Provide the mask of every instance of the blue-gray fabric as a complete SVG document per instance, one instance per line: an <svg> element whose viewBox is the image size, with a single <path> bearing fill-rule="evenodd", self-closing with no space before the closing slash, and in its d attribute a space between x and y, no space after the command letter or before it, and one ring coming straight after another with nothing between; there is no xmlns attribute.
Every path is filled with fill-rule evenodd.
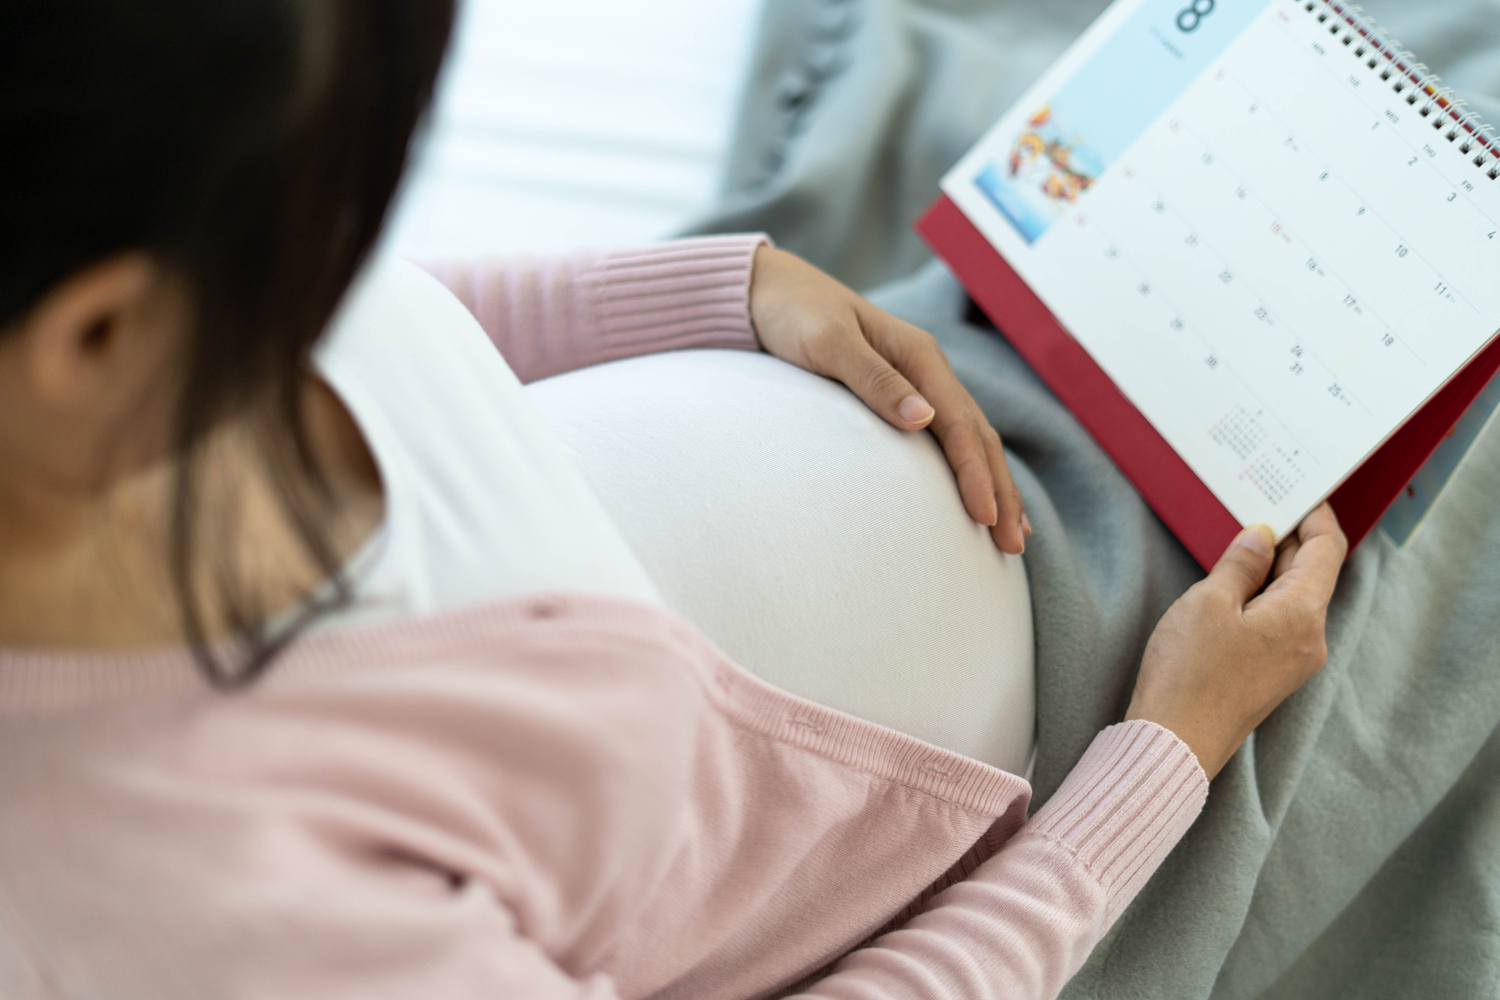
<svg viewBox="0 0 1500 1000"><path fill-rule="evenodd" d="M1500 428L1491 424L1411 544L1399 549L1377 531L1346 565L1330 616L1328 666L1264 724L1214 783L1204 815L1062 994L1070 998L1376 998L1500 996L1500 498ZM1202 573L1093 441L998 335L966 322L964 293L909 230L945 171L1104 7L1100 0L1049 0L1048 4L969 0L768 0L735 137L733 163L720 205L694 232L760 229L935 334L1003 437L1035 531L1025 555L1035 610L1038 698L1037 801L1050 796L1096 732L1123 712L1146 639L1165 608ZM1500 6L1476 0L1383 1L1367 7L1476 107L1500 110Z"/></svg>

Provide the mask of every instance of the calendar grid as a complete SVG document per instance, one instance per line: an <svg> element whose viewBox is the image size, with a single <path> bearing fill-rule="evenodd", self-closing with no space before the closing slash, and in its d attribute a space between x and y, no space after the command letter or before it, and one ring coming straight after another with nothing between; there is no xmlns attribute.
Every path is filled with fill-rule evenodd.
<svg viewBox="0 0 1500 1000"><path fill-rule="evenodd" d="M1229 365L1217 360L1218 349L1202 333L1196 326L1181 319L1182 311L1175 306L1170 297L1162 293L1158 287L1150 286L1149 293L1154 295L1178 316L1177 328L1190 334L1201 346L1213 361L1213 367L1223 366L1227 375L1232 378L1243 393L1256 401L1262 414L1267 413L1268 407L1248 381ZM1149 272L1129 255L1118 249L1119 243L1112 239L1109 233L1095 221L1089 220L1087 224L1089 228L1098 233L1114 252L1116 256L1145 281ZM1294 433L1282 426L1282 432L1309 460L1320 465L1315 451L1309 448ZM1265 434L1264 427L1259 427L1260 433ZM1216 431L1211 430L1209 436L1213 437Z"/></svg>
<svg viewBox="0 0 1500 1000"><path fill-rule="evenodd" d="M1175 24L1173 0L1121 0L945 178L942 187L1165 441L1241 524L1265 520L1280 535L1337 487L1494 338L1500 307L1500 160L1486 129L1428 75L1338 0L1224 0L1189 28Z"/></svg>
<svg viewBox="0 0 1500 1000"><path fill-rule="evenodd" d="M1264 114L1278 124L1287 133L1288 137L1294 139L1303 146L1327 174L1333 180L1359 201L1374 217L1378 219L1408 247L1413 255L1425 264L1443 281L1449 285L1455 295L1477 315L1479 311L1449 280L1438 267L1408 241L1399 230L1386 219L1375 207L1371 205L1328 164L1326 159L1313 150L1313 145L1298 136L1272 111L1260 106L1257 113ZM1251 100L1252 104L1258 104L1254 92L1234 74L1227 71L1223 71L1225 77L1231 79ZM1252 190L1252 196L1256 197L1267 209L1280 216L1275 207L1267 204L1261 196ZM1302 237L1299 237L1320 260L1326 259ZM1341 285L1352 290L1349 282L1335 274ZM1425 365L1426 361L1408 345L1418 359ZM1195 132L1195 136L1207 146L1202 137ZM1389 330L1392 325L1382 322ZM1404 143L1406 141L1397 136Z"/></svg>
<svg viewBox="0 0 1500 1000"><path fill-rule="evenodd" d="M1268 319L1279 325L1290 334L1295 346L1299 347L1309 356L1314 359L1337 379L1341 378L1335 367L1327 362L1314 350L1306 345L1306 339L1297 334L1293 325L1268 304L1264 296L1257 292L1253 284L1241 274L1237 274L1236 279L1260 302L1260 308L1264 310ZM1204 248L1223 264L1225 273L1229 273L1230 263L1228 258L1214 248L1213 242L1196 230L1189 221L1184 218L1171 207L1160 194L1161 189L1157 188L1158 196L1178 220L1187 228L1192 231L1195 238ZM1241 189L1249 192L1248 196L1254 198L1273 215L1278 214L1273 207L1266 204L1252 189L1248 190L1242 182ZM1368 414L1370 410L1360 399L1358 395L1351 391L1346 393L1347 397ZM1307 245L1303 239L1303 245Z"/></svg>

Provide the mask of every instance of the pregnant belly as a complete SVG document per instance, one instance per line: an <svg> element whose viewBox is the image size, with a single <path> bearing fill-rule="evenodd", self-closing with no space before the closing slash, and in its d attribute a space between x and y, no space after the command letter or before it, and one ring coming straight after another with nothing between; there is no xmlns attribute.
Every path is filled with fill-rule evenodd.
<svg viewBox="0 0 1500 1000"><path fill-rule="evenodd" d="M899 432L883 422L845 388L761 353L690 350L611 363L533 383L527 392L570 451L674 611L693 622L741 665L793 693L1021 774L1032 750L1034 721L1033 633L1028 586L1020 558L1004 555L966 514L941 451L930 434Z"/></svg>

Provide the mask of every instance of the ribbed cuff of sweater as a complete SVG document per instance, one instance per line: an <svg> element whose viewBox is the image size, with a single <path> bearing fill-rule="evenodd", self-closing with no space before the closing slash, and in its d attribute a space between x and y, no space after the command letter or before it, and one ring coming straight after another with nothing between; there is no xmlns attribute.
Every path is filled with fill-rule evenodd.
<svg viewBox="0 0 1500 1000"><path fill-rule="evenodd" d="M612 355L627 356L672 349L708 346L759 349L750 313L750 289L755 250L771 242L764 234L736 234L681 239L645 247L617 250L604 254L588 275L588 298L602 338Z"/></svg>
<svg viewBox="0 0 1500 1000"><path fill-rule="evenodd" d="M1106 921L1112 925L1200 814L1210 783L1192 750L1172 732L1150 721L1134 720L1109 727L1100 732L1061 787L1024 827L1024 835L1045 838L1066 849L1098 880L1106 895Z"/></svg>
<svg viewBox="0 0 1500 1000"><path fill-rule="evenodd" d="M708 347L759 350L750 314L750 289L756 248L771 241L760 233L683 239L647 247L544 258L427 260L418 262L466 306L523 383L588 366L659 351Z"/></svg>

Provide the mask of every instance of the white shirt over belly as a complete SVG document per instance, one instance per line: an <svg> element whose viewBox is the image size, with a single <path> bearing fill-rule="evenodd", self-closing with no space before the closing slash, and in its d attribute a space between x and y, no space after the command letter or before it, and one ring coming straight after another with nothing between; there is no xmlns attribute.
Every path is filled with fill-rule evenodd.
<svg viewBox="0 0 1500 1000"><path fill-rule="evenodd" d="M696 624L740 664L794 693L1021 774L1032 750L1034 725L1034 648L1029 591L1022 560L999 551L963 508L951 470L931 434L892 429L844 387L764 354L721 349L647 355L531 383L525 390L566 446L656 583L668 606Z"/></svg>
<svg viewBox="0 0 1500 1000"><path fill-rule="evenodd" d="M387 522L355 564L357 603L320 627L332 628L448 610L540 591L572 590L664 604L694 623L744 666L787 690L1017 773L1024 771L1034 736L1033 637L1027 580L1020 559L1001 554L962 508L951 473L930 434L896 432L841 386L754 352L701 350L652 355L589 368L521 386L467 311L437 282L411 265L388 261L362 280L319 353L318 366L349 408L374 453L387 492Z"/></svg>

